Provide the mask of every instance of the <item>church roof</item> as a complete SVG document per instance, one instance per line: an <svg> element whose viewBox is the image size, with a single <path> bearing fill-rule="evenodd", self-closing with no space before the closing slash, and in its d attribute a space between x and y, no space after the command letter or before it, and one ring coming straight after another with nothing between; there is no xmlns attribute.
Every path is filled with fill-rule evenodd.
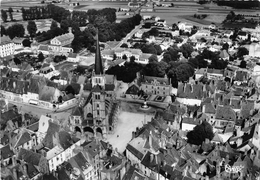
<svg viewBox="0 0 260 180"><path fill-rule="evenodd" d="M103 74L103 69L101 56L99 44L98 33L97 34L96 47L95 62L95 74Z"/></svg>

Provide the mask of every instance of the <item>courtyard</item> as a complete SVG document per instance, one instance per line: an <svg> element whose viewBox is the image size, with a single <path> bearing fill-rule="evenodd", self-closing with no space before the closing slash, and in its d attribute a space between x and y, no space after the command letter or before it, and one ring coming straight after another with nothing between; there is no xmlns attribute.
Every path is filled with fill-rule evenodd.
<svg viewBox="0 0 260 180"><path fill-rule="evenodd" d="M107 141L114 147L112 148L117 148L118 152L123 153L126 147L128 142L131 140L132 136L132 132L136 130L136 127L142 128L141 127L148 122L150 122L152 117L153 117L153 114L137 113L123 111L119 114L117 126L114 132L114 134L111 134L107 135Z"/></svg>

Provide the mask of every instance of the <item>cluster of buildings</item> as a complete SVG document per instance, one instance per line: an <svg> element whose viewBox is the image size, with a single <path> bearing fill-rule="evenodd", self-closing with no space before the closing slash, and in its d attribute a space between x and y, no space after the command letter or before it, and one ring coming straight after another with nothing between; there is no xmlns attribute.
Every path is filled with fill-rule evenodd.
<svg viewBox="0 0 260 180"><path fill-rule="evenodd" d="M189 180L196 179L204 180L239 179L259 179L260 155L260 105L259 100L260 68L258 64L259 50L259 43L253 43L249 45L249 56L247 56L248 68L241 68L237 66L235 61L229 64L227 68L221 70L206 68L196 69L194 76L186 83L178 82L178 88L173 88L171 80L166 77L161 78L146 76L137 73L136 79L127 85L125 92L118 94L120 85L115 76L104 74L105 64L102 59L113 65L122 64L133 56L136 62L147 65L152 54L144 53L139 49L125 48L107 49L100 51L98 38L91 78L84 75L80 76L65 70L58 70L56 66L51 63L44 63L38 71L23 61L20 65L11 61L1 61L0 93L2 100L0 100L1 110L0 132L1 141L0 145L1 155L1 175L3 179L81 180L120 179L126 180L171 179ZM107 136L114 133L118 123L118 115L120 111L120 104L122 100L141 104L145 102L150 106L158 107L152 120L134 131L131 138L126 147L125 154L121 154L106 141ZM193 55L206 48L212 51L220 51L220 58L227 61L237 50L239 42L248 38L249 31L244 30L239 33L237 42L233 42L228 38L233 32L223 31L213 34L209 29L217 28L212 24L208 29L199 30L189 38L182 36L183 41L176 44L180 46L188 41L195 46ZM32 44L32 49L45 55L53 54L66 55L68 61L76 63L80 61L80 55L74 54L69 46L74 37L72 33L68 33L51 39L50 45L42 45ZM193 26L182 22L177 25L180 30L172 31L166 25L166 21L156 18L156 26L160 27L161 37L150 37L146 40L160 45L163 51L175 43L174 36L179 36L179 31L190 32ZM67 121L63 122L46 114L38 117L25 113L21 113L19 107L10 107L9 103L19 103L55 111L64 111L69 108L73 109ZM213 139L207 139L200 145L188 144L187 133L206 121L212 126L214 135ZM15 54L15 49L20 49L22 45L21 39L5 39L1 44L1 58ZM141 39L145 30L142 29L135 34L135 40ZM228 50L220 49L224 43L230 44ZM257 31L250 39L259 39ZM162 60L163 54L157 60ZM67 66L76 65L72 63Z"/></svg>

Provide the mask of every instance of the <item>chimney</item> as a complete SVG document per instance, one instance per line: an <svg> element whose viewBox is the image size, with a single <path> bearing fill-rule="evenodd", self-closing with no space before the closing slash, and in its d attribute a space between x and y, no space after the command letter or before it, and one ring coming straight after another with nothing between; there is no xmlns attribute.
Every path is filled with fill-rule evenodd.
<svg viewBox="0 0 260 180"><path fill-rule="evenodd" d="M152 145L152 133L151 130L148 137L149 143L150 148L154 147Z"/></svg>
<svg viewBox="0 0 260 180"><path fill-rule="evenodd" d="M132 139L136 138L135 137L135 133L136 132L132 131Z"/></svg>
<svg viewBox="0 0 260 180"><path fill-rule="evenodd" d="M16 168L14 168L13 171L13 176L15 180L18 180L18 172Z"/></svg>
<svg viewBox="0 0 260 180"><path fill-rule="evenodd" d="M150 163L152 163L154 159L154 154L151 153L150 156Z"/></svg>
<svg viewBox="0 0 260 180"><path fill-rule="evenodd" d="M205 106L207 105L202 105L202 113L205 113Z"/></svg>

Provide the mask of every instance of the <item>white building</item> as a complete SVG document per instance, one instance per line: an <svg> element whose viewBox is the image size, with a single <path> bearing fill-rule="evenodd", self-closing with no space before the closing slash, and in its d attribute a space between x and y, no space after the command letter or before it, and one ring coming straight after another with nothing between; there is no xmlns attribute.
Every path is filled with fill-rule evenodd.
<svg viewBox="0 0 260 180"><path fill-rule="evenodd" d="M50 43L51 45L64 46L71 44L71 42L72 42L74 38L74 34L70 33L66 33L66 34L61 35L53 38Z"/></svg>
<svg viewBox="0 0 260 180"><path fill-rule="evenodd" d="M14 54L15 46L14 44L9 37L5 36L3 36L2 38L1 36L0 51L0 57L5 57L11 55L13 55Z"/></svg>

